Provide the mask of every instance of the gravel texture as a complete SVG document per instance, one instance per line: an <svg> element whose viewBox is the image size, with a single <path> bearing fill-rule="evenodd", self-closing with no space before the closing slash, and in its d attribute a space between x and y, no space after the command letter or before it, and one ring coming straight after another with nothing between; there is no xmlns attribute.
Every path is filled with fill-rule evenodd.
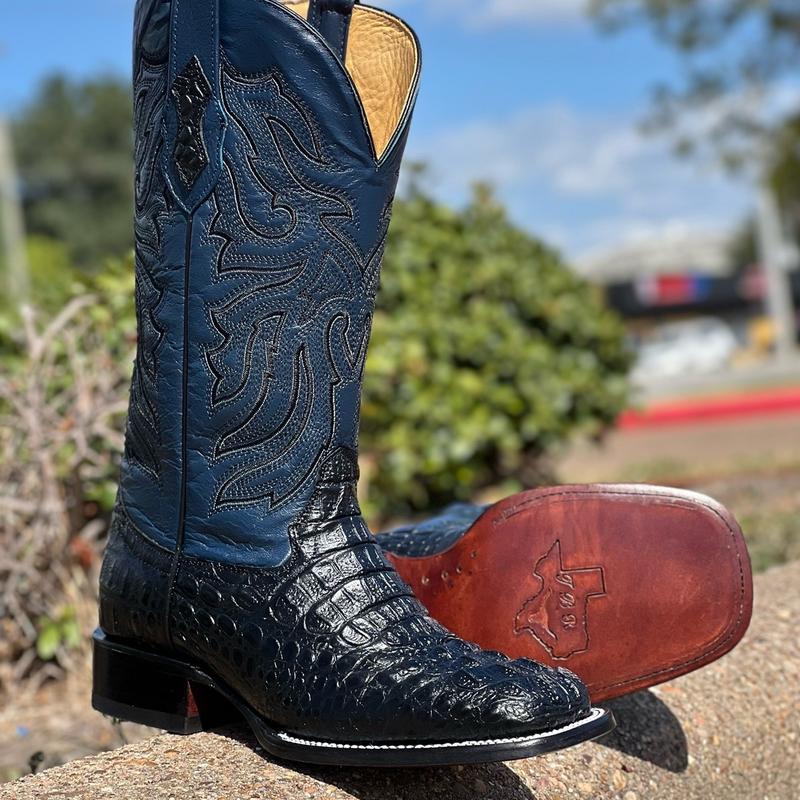
<svg viewBox="0 0 800 800"><path fill-rule="evenodd" d="M489 766L415 770L390 770L294 768L269 761L243 729L233 729L187 737L163 735L108 753L80 760L0 787L1 800L101 800L106 797L124 800L312 800L438 800L555 800L559 798L618 798L622 800L796 800L800 795L800 638L796 622L800 619L800 562L766 572L756 579L756 608L752 628L739 648L716 664L667 685L610 703L620 724L617 731L601 743L589 744L537 759Z"/></svg>

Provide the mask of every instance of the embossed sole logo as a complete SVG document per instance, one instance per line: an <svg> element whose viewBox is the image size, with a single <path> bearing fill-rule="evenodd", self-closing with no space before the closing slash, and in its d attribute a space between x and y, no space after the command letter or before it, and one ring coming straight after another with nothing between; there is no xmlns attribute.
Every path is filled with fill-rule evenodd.
<svg viewBox="0 0 800 800"><path fill-rule="evenodd" d="M515 634L520 635L527 632L543 646L553 658L565 660L590 648L588 613L590 599L604 596L606 592L605 576L602 566L568 569L564 565L560 540L556 540L548 552L539 559L533 571L534 578L540 583L540 590L524 603L516 617L514 627Z"/></svg>

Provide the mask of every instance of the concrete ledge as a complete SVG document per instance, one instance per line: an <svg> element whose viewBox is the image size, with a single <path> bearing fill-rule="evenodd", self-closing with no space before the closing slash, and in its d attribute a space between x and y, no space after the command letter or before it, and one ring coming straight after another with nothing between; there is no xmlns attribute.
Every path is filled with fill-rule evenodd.
<svg viewBox="0 0 800 800"><path fill-rule="evenodd" d="M619 730L604 741L534 760L478 767L414 770L295 769L266 760L245 730L233 729L187 737L164 735L109 753L85 759L0 787L0 798L18 800L96 800L107 797L134 800L293 800L301 798L319 800L428 800L469 798L473 800L554 800L568 797L683 800L796 800L800 778L800 562L757 577L755 615L749 635L738 649L720 662L670 684L610 704L618 716Z"/></svg>

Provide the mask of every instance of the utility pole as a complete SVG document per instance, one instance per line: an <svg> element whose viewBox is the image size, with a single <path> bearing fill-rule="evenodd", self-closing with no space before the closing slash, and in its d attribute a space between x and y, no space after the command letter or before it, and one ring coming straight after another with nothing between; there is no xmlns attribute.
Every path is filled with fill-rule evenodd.
<svg viewBox="0 0 800 800"><path fill-rule="evenodd" d="M759 253L767 284L767 311L772 321L775 334L775 354L778 359L788 359L796 352L797 320L793 301L789 272L797 263L797 250L785 239L780 210L774 193L770 187L765 184L759 189L757 223Z"/></svg>
<svg viewBox="0 0 800 800"><path fill-rule="evenodd" d="M10 132L6 121L0 116L0 228L5 266L5 290L14 307L19 307L28 300L29 278L25 246L24 226L19 193L19 183L14 160Z"/></svg>

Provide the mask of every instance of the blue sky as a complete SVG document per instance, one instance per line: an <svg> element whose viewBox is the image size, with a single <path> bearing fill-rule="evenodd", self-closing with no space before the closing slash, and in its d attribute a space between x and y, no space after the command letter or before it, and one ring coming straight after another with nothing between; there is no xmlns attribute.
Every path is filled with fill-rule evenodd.
<svg viewBox="0 0 800 800"><path fill-rule="evenodd" d="M640 135L637 124L646 110L651 85L680 75L677 59L640 30L609 38L598 33L581 15L582 0L386 0L386 5L409 21L419 34L424 48L423 84L408 154L431 164L431 186L450 203L462 202L472 180L492 180L516 220L558 246L574 259L634 240L660 238L667 230L720 230L732 226L746 214L751 204L751 190L746 181L729 179L709 164L679 162L672 157L667 140ZM58 69L80 77L104 70L128 75L132 0L27 0L23 3L5 3L0 15L0 113L11 113L25 101L43 75Z"/></svg>

